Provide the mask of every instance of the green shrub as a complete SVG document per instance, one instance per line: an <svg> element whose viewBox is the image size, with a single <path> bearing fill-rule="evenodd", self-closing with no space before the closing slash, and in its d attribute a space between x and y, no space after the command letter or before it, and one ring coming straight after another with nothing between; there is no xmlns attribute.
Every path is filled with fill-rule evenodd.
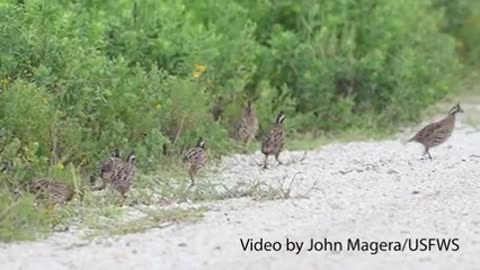
<svg viewBox="0 0 480 270"><path fill-rule="evenodd" d="M135 149L141 173L166 168L200 137L204 137L211 156L223 155L236 148L231 135L247 99L254 99L262 132L271 126L279 110L287 114L287 130L292 133L300 132L317 133L364 129L385 129L417 118L422 110L450 92L455 85L455 76L462 68L455 47L474 59L478 56L478 19L480 14L476 0L447 1L443 0L291 0L273 1L235 0L231 1L143 0L66 1L58 0L0 0L0 165L2 170L0 192L0 239L29 239L49 228L57 214L35 205L31 197L15 198L10 192L36 176L54 176L78 188L80 178L87 179L101 160L118 147L124 155ZM63 215L76 215L82 211L71 210ZM22 233L16 237L15 227ZM220 116L211 113L224 111Z"/></svg>
<svg viewBox="0 0 480 270"><path fill-rule="evenodd" d="M166 146L175 157L193 145L200 135L205 138L213 156L232 150L231 134L246 99L253 98L256 103L262 129L269 127L280 110L287 112L289 131L333 132L354 128L383 128L416 118L423 108L447 94L454 82L453 77L460 68L453 37L442 32L442 6L433 6L429 0L382 1L374 0L337 0L229 1L125 0L87 1L33 0L27 1L5 0L0 2L0 86L1 162L15 164L14 178L23 181L34 175L48 174L50 167L72 165L85 176L91 173L97 163L115 148L120 148L124 154L135 149L141 170L152 169L158 165ZM212 115L215 106L220 106L224 113L219 122Z"/></svg>
<svg viewBox="0 0 480 270"><path fill-rule="evenodd" d="M455 1L443 0L434 0L435 5L443 9L445 13L445 21L443 25L443 29L457 38L457 48L463 57L466 63L476 65L480 59L480 2L475 0L459 0Z"/></svg>
<svg viewBox="0 0 480 270"><path fill-rule="evenodd" d="M11 194L4 190L0 190L0 241L27 240L33 240L48 231L49 217L49 213L44 209L40 211L34 205L34 200L32 196L26 196L16 200Z"/></svg>
<svg viewBox="0 0 480 270"><path fill-rule="evenodd" d="M279 19L274 21L268 20L268 25L262 25L263 20L262 15L257 15L259 28L266 27L271 33L270 38L265 39L270 48L264 56L263 61L269 61L274 68L268 75L272 84L279 88L283 85L288 85L290 95L297 101L296 111L308 115L314 113L304 128L308 129L312 126L325 130L345 129L357 125L364 125L366 116L373 115L382 123L394 122L414 119L423 108L447 93L452 81L452 76L458 69L459 63L454 52L454 39L438 31L438 24L441 19L441 14L431 8L429 1L364 1L322 1L315 3L311 1L285 1L270 13L263 9L263 15Z"/></svg>

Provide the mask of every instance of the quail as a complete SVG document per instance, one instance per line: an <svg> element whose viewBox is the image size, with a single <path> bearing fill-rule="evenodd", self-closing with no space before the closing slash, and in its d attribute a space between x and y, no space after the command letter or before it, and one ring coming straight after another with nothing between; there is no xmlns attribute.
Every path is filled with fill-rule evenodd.
<svg viewBox="0 0 480 270"><path fill-rule="evenodd" d="M74 195L74 191L69 187L65 184L57 181L51 178L42 178L40 179L34 179L31 183L27 184L27 190L31 193L35 195L39 199L44 199L52 201L58 203L64 203L70 201Z"/></svg>
<svg viewBox="0 0 480 270"><path fill-rule="evenodd" d="M188 163L189 165L188 173L190 177L191 182L190 187L192 187L195 183L195 179L194 179L199 170L205 166L207 161L207 154L205 148L205 143L201 137L200 137L197 142L196 146L188 151L186 153L183 158L183 162Z"/></svg>
<svg viewBox="0 0 480 270"><path fill-rule="evenodd" d="M134 183L136 175L136 157L133 151L127 156L126 162L125 160L115 164L112 174L110 182L111 187L120 193L122 197L126 197L126 193L130 191Z"/></svg>
<svg viewBox="0 0 480 270"><path fill-rule="evenodd" d="M418 142L424 146L424 155L427 154L429 159L433 159L429 151L430 148L437 146L445 142L452 134L453 130L455 126L456 116L457 113L463 113L463 110L458 103L455 106L451 108L447 116L443 119L439 121L429 124L416 133L416 134L406 142Z"/></svg>
<svg viewBox="0 0 480 270"><path fill-rule="evenodd" d="M119 149L114 149L116 150L112 153L111 157L101 162L97 171L96 174L100 174L99 175L101 181L101 185L93 187L93 190L101 190L105 188L107 184L110 184L114 173L118 165L122 164L123 161L121 160L120 153ZM91 182L93 183L97 182L98 175L92 175L91 178Z"/></svg>
<svg viewBox="0 0 480 270"><path fill-rule="evenodd" d="M251 140L255 138L259 128L259 124L254 107L253 103L249 100L240 120L237 126L236 131L236 135L237 139L243 142L246 147Z"/></svg>
<svg viewBox="0 0 480 270"><path fill-rule="evenodd" d="M285 144L285 134L283 126L284 121L286 117L284 113L280 112L277 117L274 125L265 136L261 146L261 151L265 156L265 160L263 168L266 169L267 165L268 156L274 155L276 160L279 164L283 164L279 159L279 155L283 148Z"/></svg>

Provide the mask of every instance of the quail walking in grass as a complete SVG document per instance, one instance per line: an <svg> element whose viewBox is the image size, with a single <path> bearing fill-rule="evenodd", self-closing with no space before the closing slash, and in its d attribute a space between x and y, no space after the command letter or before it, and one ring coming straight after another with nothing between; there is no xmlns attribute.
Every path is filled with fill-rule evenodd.
<svg viewBox="0 0 480 270"><path fill-rule="evenodd" d="M195 183L195 177L199 170L205 166L207 161L207 154L205 150L205 143L201 137L200 137L197 142L196 146L188 151L184 156L183 158L183 162L190 164L189 165L188 173L190 177L191 182L190 187L192 187Z"/></svg>
<svg viewBox="0 0 480 270"><path fill-rule="evenodd" d="M449 111L448 116L443 119L437 122L432 123L424 127L411 138L406 142L418 142L424 146L424 156L426 153L431 160L432 157L429 151L430 148L437 146L445 142L451 135L455 126L456 116L457 113L463 113L463 110L458 103Z"/></svg>
<svg viewBox="0 0 480 270"><path fill-rule="evenodd" d="M243 142L246 147L249 143L253 138L254 139L257 133L259 128L259 123L255 111L253 103L249 100L240 120L237 125L236 132L236 138Z"/></svg>
<svg viewBox="0 0 480 270"><path fill-rule="evenodd" d="M126 161L122 161L116 164L115 163L110 182L111 187L120 193L125 199L126 193L130 191L134 183L136 175L136 158L133 150L127 157Z"/></svg>
<svg viewBox="0 0 480 270"><path fill-rule="evenodd" d="M50 178L42 178L40 179L34 179L31 183L27 184L27 190L31 193L35 195L38 199L52 201L56 203L64 203L70 201L74 195L74 191L69 187L65 184Z"/></svg>
<svg viewBox="0 0 480 270"><path fill-rule="evenodd" d="M274 155L276 160L279 164L283 164L279 159L279 155L283 148L285 144L285 133L283 128L283 124L286 117L283 112L280 112L277 117L274 125L269 131L264 138L261 148L262 153L265 155L265 160L263 168L266 169L267 165L268 158L270 155Z"/></svg>
<svg viewBox="0 0 480 270"><path fill-rule="evenodd" d="M96 190L101 190L105 188L107 184L110 184L115 171L118 166L118 165L122 164L123 161L121 160L120 153L119 149L114 149L116 150L112 153L111 157L101 162L97 171L95 174L91 176L91 180L92 184L97 182L98 178L99 175L101 181L101 185L98 186L96 185L91 189Z"/></svg>

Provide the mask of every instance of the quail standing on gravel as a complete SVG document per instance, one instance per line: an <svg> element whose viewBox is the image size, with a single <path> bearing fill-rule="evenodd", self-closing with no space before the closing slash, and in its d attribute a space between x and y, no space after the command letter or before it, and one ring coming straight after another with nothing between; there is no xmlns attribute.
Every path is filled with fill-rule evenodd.
<svg viewBox="0 0 480 270"><path fill-rule="evenodd" d="M205 143L201 137L200 137L197 142L196 146L188 151L184 156L183 158L183 162L190 164L189 165L188 173L190 177L191 182L190 187L193 187L195 183L195 177L200 169L204 167L206 165L207 159L207 154L205 148Z"/></svg>
<svg viewBox="0 0 480 270"><path fill-rule="evenodd" d="M114 168L112 177L111 178L111 187L119 192L125 199L126 193L130 191L134 183L136 175L136 157L133 151L127 156L127 160L120 163L116 164L115 168Z"/></svg>
<svg viewBox="0 0 480 270"><path fill-rule="evenodd" d="M259 128L259 123L255 111L253 103L249 100L241 118L237 125L236 134L237 139L243 142L244 145L247 146L251 140L255 138Z"/></svg>
<svg viewBox="0 0 480 270"><path fill-rule="evenodd" d="M279 155L283 148L285 144L285 134L283 124L286 117L283 112L280 112L277 117L274 125L269 131L264 138L261 148L262 153L265 155L265 161L263 167L265 170L267 167L267 163L269 155L274 155L276 160L279 164L283 164L279 159Z"/></svg>
<svg viewBox="0 0 480 270"><path fill-rule="evenodd" d="M92 184L96 183L98 179L97 174L98 173L101 181L101 185L93 187L93 190L101 190L105 188L108 183L109 185L112 181L112 178L117 167L122 164L123 161L120 156L120 152L119 149L114 149L116 150L112 153L111 157L101 162L97 171L95 174L91 176L91 180Z"/></svg>
<svg viewBox="0 0 480 270"><path fill-rule="evenodd" d="M449 111L447 116L443 119L437 122L432 123L424 127L411 138L406 142L418 142L424 146L424 156L426 153L431 160L432 157L429 151L430 148L437 146L443 143L451 136L455 126L456 118L456 113L463 113L463 110L458 103Z"/></svg>

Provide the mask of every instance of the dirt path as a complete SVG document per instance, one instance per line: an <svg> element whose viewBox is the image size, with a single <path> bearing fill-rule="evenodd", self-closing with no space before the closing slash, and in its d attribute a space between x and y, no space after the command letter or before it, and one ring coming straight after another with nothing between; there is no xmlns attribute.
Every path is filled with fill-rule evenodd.
<svg viewBox="0 0 480 270"><path fill-rule="evenodd" d="M215 177L227 182L244 181L256 178L274 183L278 179L291 179L295 174L294 194L304 194L316 181L318 189L312 191L307 198L259 202L247 198L230 200L213 204L203 220L194 224L180 224L161 229L154 229L142 234L127 235L82 246L75 246L82 241L70 233L58 234L40 242L8 245L0 245L0 269L90 269L269 269L375 269L390 265L389 269L480 269L480 132L459 125L450 141L431 151L434 161L420 159L422 148L417 144L402 145L399 140L334 144L308 153L303 161L297 163L303 152L286 152L281 156L288 164L263 171L255 164L262 156L237 156L223 160L221 172ZM375 256L368 251L348 251L348 238L366 241L403 241L408 238L458 238L459 251L437 251L438 246L432 246L432 251L417 252L403 251L379 251ZM240 238L281 242L281 251L243 251ZM344 250L330 251L307 251L311 237L319 241L340 241ZM307 242L299 254L285 251L285 239Z"/></svg>

